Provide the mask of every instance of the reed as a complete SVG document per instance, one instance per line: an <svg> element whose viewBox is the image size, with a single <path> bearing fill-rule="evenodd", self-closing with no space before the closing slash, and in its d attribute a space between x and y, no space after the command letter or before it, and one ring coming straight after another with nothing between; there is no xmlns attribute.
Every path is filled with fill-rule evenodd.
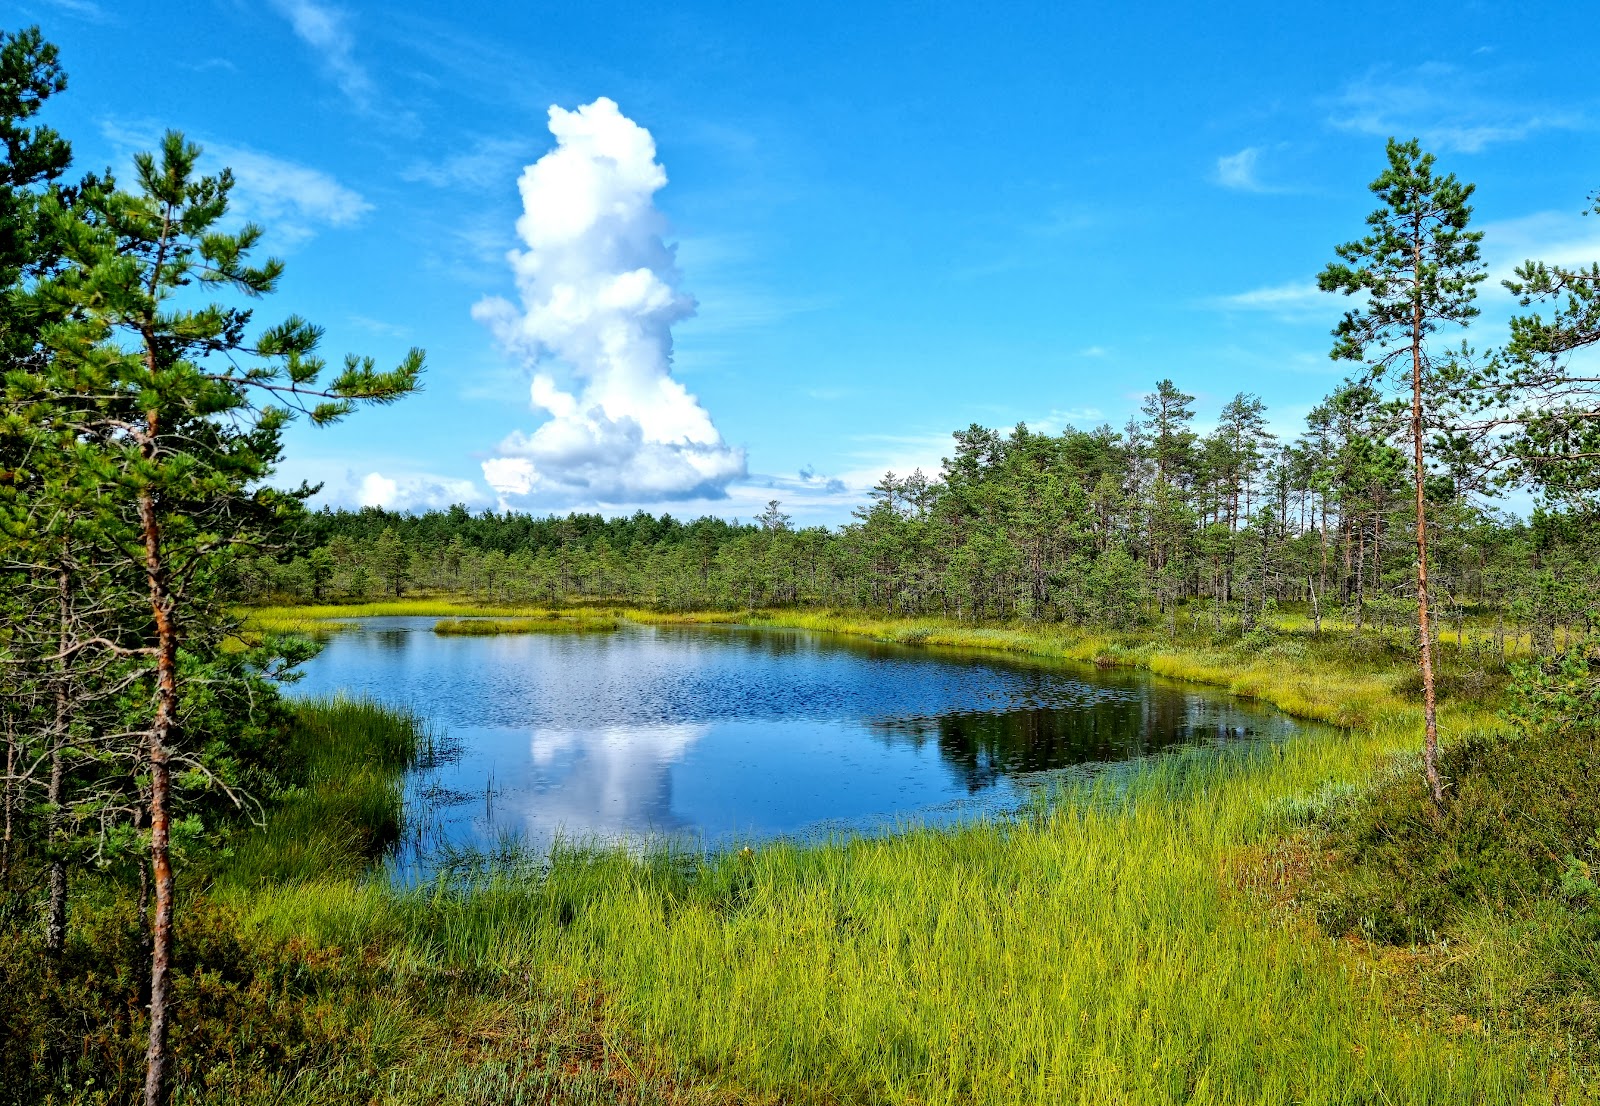
<svg viewBox="0 0 1600 1106"><path fill-rule="evenodd" d="M427 738L419 722L408 714L365 700L337 698L296 703L287 760L300 770L298 785L278 797L265 824L238 840L214 869L214 878L225 885L248 888L282 887L320 880L357 878L398 834L401 826L403 771L414 762Z"/></svg>

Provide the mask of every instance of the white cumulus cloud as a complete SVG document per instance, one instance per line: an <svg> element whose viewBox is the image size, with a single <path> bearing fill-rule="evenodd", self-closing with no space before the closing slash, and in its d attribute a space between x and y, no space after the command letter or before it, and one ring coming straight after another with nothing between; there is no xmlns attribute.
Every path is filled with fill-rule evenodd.
<svg viewBox="0 0 1600 1106"><path fill-rule="evenodd" d="M605 504L721 498L729 483L746 475L745 451L727 445L703 406L672 374L672 327L695 313L695 300L680 288L674 251L662 240L667 226L653 199L667 179L649 132L623 115L612 100L603 98L572 111L552 106L549 116L556 147L524 170L518 183L525 211L515 224L522 247L508 254L521 304L493 296L474 305L473 316L490 328L502 345L535 369L529 398L549 419L530 432L514 431L483 464L484 477L506 506L551 507L578 501ZM564 389L556 374L571 378Z"/></svg>
<svg viewBox="0 0 1600 1106"><path fill-rule="evenodd" d="M343 506L379 507L391 510L412 511L441 510L456 504L471 506L487 506L483 493L471 481L425 473L397 473L389 477L375 470L356 480L354 473L348 473L343 486L330 489L325 484L322 499Z"/></svg>

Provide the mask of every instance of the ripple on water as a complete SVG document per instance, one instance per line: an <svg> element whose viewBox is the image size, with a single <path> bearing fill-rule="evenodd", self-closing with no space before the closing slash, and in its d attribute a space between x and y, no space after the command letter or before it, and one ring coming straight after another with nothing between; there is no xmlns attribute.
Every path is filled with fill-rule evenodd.
<svg viewBox="0 0 1600 1106"><path fill-rule="evenodd" d="M557 839L633 843L671 838L715 845L815 833L878 831L909 819L937 825L1016 808L1065 769L1126 761L1187 744L1283 736L1297 725L1282 715L1219 695L1128 672L1055 667L979 654L894 646L802 631L732 627L657 628L629 626L610 634L435 636L431 618L373 618L332 638L291 691L305 697L343 692L408 707L444 734L447 752L413 774L407 790L409 832L396 863L403 870L427 870L437 857L525 846L542 853Z"/></svg>

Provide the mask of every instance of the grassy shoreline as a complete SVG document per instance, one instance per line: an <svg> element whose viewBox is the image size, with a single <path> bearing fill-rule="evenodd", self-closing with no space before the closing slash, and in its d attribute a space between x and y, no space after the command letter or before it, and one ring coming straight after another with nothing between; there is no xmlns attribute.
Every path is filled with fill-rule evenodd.
<svg viewBox="0 0 1600 1106"><path fill-rule="evenodd" d="M1309 633L1284 634L1284 640L1299 650L1268 647L1248 652L1190 641L1164 643L1144 634L1111 634L1035 626L976 626L943 620L891 618L796 610L667 612L614 606L563 608L488 605L449 599L425 599L352 604L245 608L247 629L262 632L336 632L337 621L401 615L450 619L526 619L534 630L540 620L605 620L613 617L648 625L747 625L834 633L897 644L991 651L1047 660L1143 669L1164 677L1222 688L1235 695L1264 702L1294 716L1347 727L1367 725L1389 715L1416 713L1396 692L1407 672L1394 667L1350 664L1330 633L1324 641L1335 647L1318 656L1315 668L1306 664L1306 646L1316 643Z"/></svg>
<svg viewBox="0 0 1600 1106"><path fill-rule="evenodd" d="M1114 789L1088 782L1028 819L801 846L782 844L711 858L567 851L541 875L489 875L465 885L408 891L337 875L216 892L254 939L383 965L387 982L366 989L356 1005L374 1019L422 980L476 980L452 999L470 1031L450 1035L462 1078L489 1079L528 1050L557 1058L539 1069L540 1101L604 1101L603 1094L657 1102L845 1102L1416 1103L1577 1101L1597 1091L1592 1060L1536 1031L1519 1010L1520 979L1491 945L1401 956L1321 933L1299 899L1304 886L1286 849L1321 811L1409 764L1418 718L1404 700L1404 666L1292 633L1250 648L794 612L673 615L627 610L613 613L652 625L742 621L940 647L988 649L1074 663L1119 664L1209 684L1346 728L1252 750L1195 749L1151 761ZM462 1090L444 1094L412 1064L389 1070L373 1051L359 1052L339 1080L390 1081L390 1101L485 1101ZM1482 696L1447 699L1441 717L1447 741L1487 733L1497 724ZM1443 980L1456 991L1496 996L1471 1020L1427 1000ZM356 614L421 613L443 617L507 612L433 601L424 609L369 605ZM399 1035L434 1067L441 1059L424 1020ZM549 1082L563 1064L591 1083ZM273 615L309 619L304 607Z"/></svg>

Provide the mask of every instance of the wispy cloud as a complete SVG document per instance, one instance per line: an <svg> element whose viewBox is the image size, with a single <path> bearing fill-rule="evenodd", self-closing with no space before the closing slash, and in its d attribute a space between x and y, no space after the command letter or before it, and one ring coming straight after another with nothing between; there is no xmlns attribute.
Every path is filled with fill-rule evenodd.
<svg viewBox="0 0 1600 1106"><path fill-rule="evenodd" d="M1487 77L1441 63L1428 63L1409 69L1378 68L1347 84L1343 90L1329 101L1331 124L1339 129L1381 137L1418 137L1432 151L1475 153L1493 145L1523 140L1541 131L1583 127L1583 117L1569 110L1552 109L1484 90L1490 85Z"/></svg>
<svg viewBox="0 0 1600 1106"><path fill-rule="evenodd" d="M276 234L298 240L310 237L319 226L341 227L356 223L373 208L367 200L323 171L240 147L213 146L210 150L212 157L232 168L236 182L235 194L241 213L270 227Z"/></svg>
<svg viewBox="0 0 1600 1106"><path fill-rule="evenodd" d="M349 226L359 221L373 207L364 197L321 170L244 147L200 142L204 150L200 168L207 173L216 173L224 167L231 168L236 182L232 195L234 214L264 225L274 246L295 245L313 236L320 228ZM124 156L157 147L160 135L153 126L103 121L100 131Z"/></svg>
<svg viewBox="0 0 1600 1106"><path fill-rule="evenodd" d="M1215 297L1205 301L1207 306L1221 310L1265 312L1285 316L1303 316L1313 312L1330 313L1332 297L1320 291L1314 281L1292 281L1286 283L1258 288L1243 292Z"/></svg>
<svg viewBox="0 0 1600 1106"><path fill-rule="evenodd" d="M1264 192L1270 190L1259 180L1258 171L1261 152L1261 147L1247 147L1234 154L1217 158L1214 174L1214 181L1223 187L1239 191Z"/></svg>
<svg viewBox="0 0 1600 1106"><path fill-rule="evenodd" d="M358 314L353 314L346 317L351 324L370 333L386 337L401 338L408 338L412 332L410 327Z"/></svg>
<svg viewBox="0 0 1600 1106"><path fill-rule="evenodd" d="M1324 320L1331 323L1344 308L1340 298L1317 288L1316 280L1288 280L1288 282L1233 293L1226 296L1213 296L1200 302L1199 306L1212 311L1237 312L1252 312L1259 315L1271 315L1281 322L1300 323Z"/></svg>
<svg viewBox="0 0 1600 1106"><path fill-rule="evenodd" d="M851 460L852 468L837 474L837 478L859 495L872 487L889 471L903 477L919 469L930 478L941 472L942 458L954 452L952 436L948 431L917 434L863 434L852 437L859 446L846 454Z"/></svg>
<svg viewBox="0 0 1600 1106"><path fill-rule="evenodd" d="M347 27L348 17L342 10L311 0L271 0L273 7L289 20L295 34L318 54L323 64L342 92L359 108L365 110L371 106L374 89L369 73L355 58L355 39Z"/></svg>
<svg viewBox="0 0 1600 1106"><path fill-rule="evenodd" d="M685 321L684 332L691 342L702 343L710 337L756 329L800 315L827 309L836 302L831 296L781 295L764 289L768 247L752 236L733 234L684 236L678 239L673 246L679 266L696 274L696 297L699 307L695 317Z"/></svg>
<svg viewBox="0 0 1600 1106"><path fill-rule="evenodd" d="M1045 238L1055 238L1074 235L1095 228L1104 222L1103 215L1080 204L1070 203L1059 203L1050 208L1042 219L1028 225L1025 229L1030 236Z"/></svg>
<svg viewBox="0 0 1600 1106"><path fill-rule="evenodd" d="M1060 434L1068 428L1097 425L1105 420L1105 415L1100 409L1093 407L1054 410L1044 417L1027 423L1031 431L1044 434Z"/></svg>
<svg viewBox="0 0 1600 1106"><path fill-rule="evenodd" d="M1488 294L1506 295L1500 288L1500 281L1511 277L1514 269L1525 261L1534 260L1569 267L1586 267L1600 261L1600 222L1592 217L1586 218L1577 212L1545 211L1517 218L1487 223L1480 228L1484 231L1483 251L1491 277L1485 287Z"/></svg>
<svg viewBox="0 0 1600 1106"><path fill-rule="evenodd" d="M43 0L47 5L55 9L91 22L108 22L111 18L104 8L93 0Z"/></svg>
<svg viewBox="0 0 1600 1106"><path fill-rule="evenodd" d="M533 152L530 143L521 139L486 137L479 139L464 150L431 161L417 160L400 173L406 181L425 183L442 188L465 188L477 190L503 186L515 178L517 171Z"/></svg>
<svg viewBox="0 0 1600 1106"><path fill-rule="evenodd" d="M847 487L842 480L817 472L813 465L807 465L802 467L797 474L800 486L809 491L818 491L829 494L838 494L847 491Z"/></svg>

